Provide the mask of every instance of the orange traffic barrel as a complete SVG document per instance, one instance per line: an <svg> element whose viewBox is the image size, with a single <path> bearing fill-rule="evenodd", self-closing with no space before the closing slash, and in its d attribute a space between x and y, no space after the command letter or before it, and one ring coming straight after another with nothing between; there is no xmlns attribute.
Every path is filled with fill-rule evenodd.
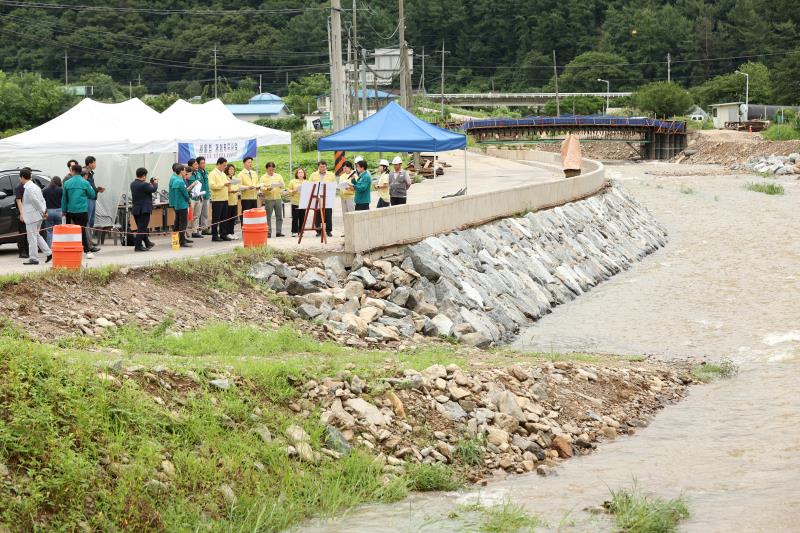
<svg viewBox="0 0 800 533"><path fill-rule="evenodd" d="M69 224L62 224L53 227L53 236L51 249L53 257L53 268L81 269L83 248L82 241L82 227L77 225Z"/></svg>
<svg viewBox="0 0 800 533"><path fill-rule="evenodd" d="M255 208L244 211L242 222L242 235L244 247L250 247L265 246L267 242L268 226L266 212L265 208Z"/></svg>

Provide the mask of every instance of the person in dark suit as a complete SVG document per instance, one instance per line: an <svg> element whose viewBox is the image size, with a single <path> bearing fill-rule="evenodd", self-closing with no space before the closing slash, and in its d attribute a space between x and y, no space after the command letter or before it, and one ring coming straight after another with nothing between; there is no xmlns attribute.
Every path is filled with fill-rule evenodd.
<svg viewBox="0 0 800 533"><path fill-rule="evenodd" d="M150 240L148 235L150 219L153 208L153 196L157 191L158 183L155 178L148 183L147 176L148 172L146 168L141 167L136 170L136 179L130 184L132 203L132 214L134 217L137 228L134 240L135 251L140 252L148 251L155 245Z"/></svg>

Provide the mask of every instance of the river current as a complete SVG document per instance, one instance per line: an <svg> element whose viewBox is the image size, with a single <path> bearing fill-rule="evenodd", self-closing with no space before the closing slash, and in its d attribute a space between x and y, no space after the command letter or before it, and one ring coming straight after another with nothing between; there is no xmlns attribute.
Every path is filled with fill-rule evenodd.
<svg viewBox="0 0 800 533"><path fill-rule="evenodd" d="M521 333L514 345L519 351L558 352L581 351L616 354L644 354L659 358L732 359L741 367L738 377L692 388L687 400L661 411L650 425L632 437L601 445L597 453L562 463L554 477L519 476L461 493L417 494L398 504L365 506L334 520L319 521L300 529L311 531L469 531L478 527L458 514L458 505L479 500L487 504L511 500L547 522L545 531L611 531L609 517L587 512L609 498L609 491L638 484L642 491L664 497L685 496L692 516L681 524L681 531L703 532L760 531L800 531L800 242L800 181L780 179L786 190L785 196L768 196L743 189L746 182L765 178L750 176L658 176L664 170L675 171L675 165L653 164L610 166L607 171L665 224L670 232L670 244L639 264L553 312ZM681 171L704 173L706 168L681 167Z"/></svg>

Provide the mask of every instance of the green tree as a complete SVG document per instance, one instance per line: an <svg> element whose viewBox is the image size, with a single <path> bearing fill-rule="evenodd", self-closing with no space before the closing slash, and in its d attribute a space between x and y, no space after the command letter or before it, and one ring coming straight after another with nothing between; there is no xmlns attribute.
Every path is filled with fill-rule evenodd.
<svg viewBox="0 0 800 533"><path fill-rule="evenodd" d="M63 112L76 102L76 98L65 91L63 85L56 81L45 79L36 74L30 73L6 74L0 70L0 131L15 128L30 128L41 124Z"/></svg>
<svg viewBox="0 0 800 533"><path fill-rule="evenodd" d="M560 99L559 106L560 112L563 114L588 115L601 112L605 104L605 99L599 97L587 96L571 96ZM556 104L555 100L550 100L544 105L543 114L547 116L555 116L557 112Z"/></svg>
<svg viewBox="0 0 800 533"><path fill-rule="evenodd" d="M788 55L776 65L772 72L773 84L773 90L775 103L789 105L796 105L800 104L800 70L800 49L798 49Z"/></svg>
<svg viewBox="0 0 800 533"><path fill-rule="evenodd" d="M288 96L284 100L287 106L295 115L302 115L307 113L309 109L313 110L317 108L316 98L321 95L330 92L330 84L327 77L322 74L313 74L301 78L290 83Z"/></svg>
<svg viewBox="0 0 800 533"><path fill-rule="evenodd" d="M746 90L746 78L741 74L731 72L714 78L690 90L694 100L699 106L706 106L716 103L740 101L744 102ZM749 62L740 66L738 70L749 75L749 103L767 104L772 103L772 87L769 69L763 63Z"/></svg>
<svg viewBox="0 0 800 533"><path fill-rule="evenodd" d="M245 87L238 87L222 94L221 99L225 104L247 104L252 97L256 95L255 91Z"/></svg>
<svg viewBox="0 0 800 533"><path fill-rule="evenodd" d="M143 102L158 112L163 112L181 97L175 93L161 93L163 94L149 96L144 98Z"/></svg>
<svg viewBox="0 0 800 533"><path fill-rule="evenodd" d="M608 8L603 26L603 38L600 45L603 50L620 54L632 64L625 69L626 77L633 80L619 79L610 81L618 86L631 86L628 81L639 81L635 78L640 75L647 80L667 79L667 67L666 62L668 52L674 57L688 56L692 47L690 22L677 7L668 4L659 6L652 2L634 2L621 6L613 5ZM679 63L673 66L673 74L679 76L688 70L687 63ZM607 76L600 76L608 80Z"/></svg>
<svg viewBox="0 0 800 533"><path fill-rule="evenodd" d="M97 72L85 74L81 76L78 85L92 86L92 95L93 99L110 102L119 102L127 99L127 90L123 92L121 86L108 74Z"/></svg>
<svg viewBox="0 0 800 533"><path fill-rule="evenodd" d="M626 59L616 54L604 52L587 52L578 56L567 64L563 73L559 75L559 89L564 92L577 92L581 91L598 92L605 92L607 85L597 80L600 78L611 81L611 91L626 90L637 85L640 78L639 71L630 68ZM548 88L553 87L555 83L551 82Z"/></svg>
<svg viewBox="0 0 800 533"><path fill-rule="evenodd" d="M671 117L685 114L692 105L692 98L688 91L676 84L663 81L646 84L633 94L635 105L640 111L660 117Z"/></svg>

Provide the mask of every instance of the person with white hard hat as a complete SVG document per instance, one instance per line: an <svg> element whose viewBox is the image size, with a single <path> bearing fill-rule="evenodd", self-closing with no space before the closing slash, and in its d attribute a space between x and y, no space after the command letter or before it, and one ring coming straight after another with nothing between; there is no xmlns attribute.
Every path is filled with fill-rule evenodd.
<svg viewBox="0 0 800 533"><path fill-rule="evenodd" d="M392 206L406 204L407 198L407 191L410 187L412 183L411 179L407 171L402 169L402 159L397 155L392 161L395 170L389 174L389 188L390 202Z"/></svg>
<svg viewBox="0 0 800 533"><path fill-rule="evenodd" d="M378 208L387 207L391 205L389 190L389 162L385 159L380 159L377 180L375 188L379 195L379 199L377 205Z"/></svg>

